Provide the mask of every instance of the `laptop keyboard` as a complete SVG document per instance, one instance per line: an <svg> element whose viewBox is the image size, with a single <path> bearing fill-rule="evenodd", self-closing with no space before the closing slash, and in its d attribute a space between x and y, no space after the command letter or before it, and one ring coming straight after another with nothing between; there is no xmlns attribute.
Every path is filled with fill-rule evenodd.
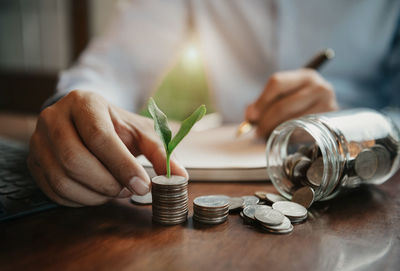
<svg viewBox="0 0 400 271"><path fill-rule="evenodd" d="M47 198L36 185L27 168L26 161L28 151L26 147L13 141L0 138L0 221L18 217L56 207L57 205Z"/></svg>

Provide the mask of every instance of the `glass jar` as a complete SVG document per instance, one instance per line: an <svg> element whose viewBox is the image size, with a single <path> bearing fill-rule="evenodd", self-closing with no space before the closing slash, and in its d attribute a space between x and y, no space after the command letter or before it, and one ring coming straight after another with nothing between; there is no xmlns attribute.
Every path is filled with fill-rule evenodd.
<svg viewBox="0 0 400 271"><path fill-rule="evenodd" d="M267 143L267 169L269 177L273 184L282 195L290 199L295 191L304 186L311 186L314 191L314 201L325 200L332 198L345 188L355 187L364 184L381 184L390 178L399 169L400 132L396 125L386 116L376 111L369 109L354 109L342 111L311 115L288 121L278 126L272 133Z"/></svg>

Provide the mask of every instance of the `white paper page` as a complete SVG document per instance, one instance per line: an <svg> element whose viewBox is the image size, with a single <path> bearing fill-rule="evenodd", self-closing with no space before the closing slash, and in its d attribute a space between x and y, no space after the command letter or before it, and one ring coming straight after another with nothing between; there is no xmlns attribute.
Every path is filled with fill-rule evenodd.
<svg viewBox="0 0 400 271"><path fill-rule="evenodd" d="M239 138L235 137L238 125L230 125L202 131L191 131L182 141L174 151L177 158L184 167L188 169L248 169L265 168L266 164L265 147L266 145L264 141L255 139L254 134L250 133ZM150 163L141 157L140 160L142 164L148 167Z"/></svg>

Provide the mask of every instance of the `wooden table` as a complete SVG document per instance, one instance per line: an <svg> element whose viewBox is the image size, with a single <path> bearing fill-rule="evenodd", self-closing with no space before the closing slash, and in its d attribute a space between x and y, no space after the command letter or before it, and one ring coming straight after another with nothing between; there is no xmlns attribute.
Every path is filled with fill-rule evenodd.
<svg viewBox="0 0 400 271"><path fill-rule="evenodd" d="M215 226L196 225L191 218L191 209L187 223L178 226L166 227L151 223L151 206L137 206L130 203L127 199L109 203L103 206L74 209L61 207L57 209L0 224L0 270L199 270L205 271L218 270L400 270L400 173L393 178L380 187L368 187L356 190L340 198L324 203L315 205L310 211L310 217L306 222L295 226L294 231L287 235L275 235L262 232L250 226L244 225L239 215L231 215L226 223ZM191 183L189 187L190 193L190 203L198 195L223 193L232 196L252 194L257 190L275 191L270 183Z"/></svg>

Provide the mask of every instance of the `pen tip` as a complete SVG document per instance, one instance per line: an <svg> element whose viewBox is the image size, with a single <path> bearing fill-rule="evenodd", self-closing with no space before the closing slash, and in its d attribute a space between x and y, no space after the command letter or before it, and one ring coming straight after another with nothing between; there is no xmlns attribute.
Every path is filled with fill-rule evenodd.
<svg viewBox="0 0 400 271"><path fill-rule="evenodd" d="M327 59L331 59L335 57L335 51L331 48L327 48L325 51L325 55Z"/></svg>

